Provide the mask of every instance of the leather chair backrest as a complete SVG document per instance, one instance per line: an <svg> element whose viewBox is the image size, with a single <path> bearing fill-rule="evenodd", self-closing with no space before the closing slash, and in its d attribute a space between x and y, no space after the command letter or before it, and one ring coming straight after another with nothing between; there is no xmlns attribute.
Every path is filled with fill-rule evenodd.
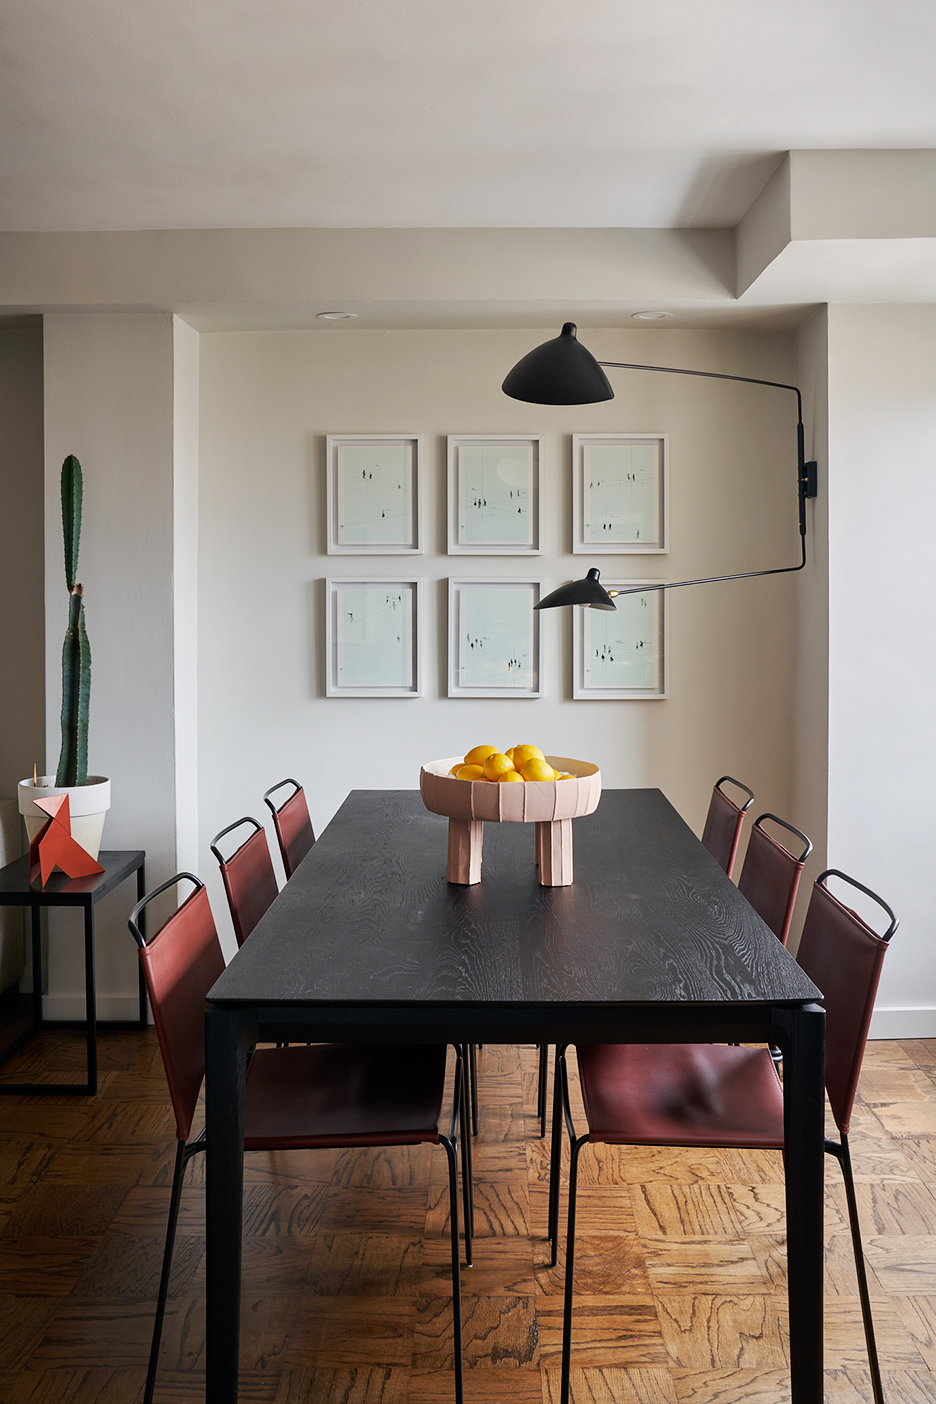
<svg viewBox="0 0 936 1404"><path fill-rule="evenodd" d="M713 790L702 838L703 845L730 877L732 872L740 838L745 812L716 786Z"/></svg>
<svg viewBox="0 0 936 1404"><path fill-rule="evenodd" d="M258 827L228 860L219 863L238 945L242 945L278 894L278 889L265 831Z"/></svg>
<svg viewBox="0 0 936 1404"><path fill-rule="evenodd" d="M787 941L800 879L804 864L756 823L751 832L738 884L738 888L758 914L785 946Z"/></svg>
<svg viewBox="0 0 936 1404"><path fill-rule="evenodd" d="M206 889L202 886L192 894L140 952L140 956L175 1115L177 1138L187 1142L205 1070L204 1024L206 995L225 968Z"/></svg>
<svg viewBox="0 0 936 1404"><path fill-rule="evenodd" d="M818 880L814 885L796 960L823 993L822 1003L826 1011L826 1086L833 1115L840 1132L847 1135L881 969L889 943L876 934L855 912L845 906Z"/></svg>
<svg viewBox="0 0 936 1404"><path fill-rule="evenodd" d="M290 877L314 844L315 838L303 789L299 788L278 810L273 811L273 818L287 879Z"/></svg>

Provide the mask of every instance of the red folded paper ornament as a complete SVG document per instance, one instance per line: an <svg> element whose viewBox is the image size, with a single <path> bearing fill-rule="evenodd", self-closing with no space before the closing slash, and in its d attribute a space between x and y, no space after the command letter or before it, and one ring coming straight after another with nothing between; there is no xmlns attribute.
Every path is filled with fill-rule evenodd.
<svg viewBox="0 0 936 1404"><path fill-rule="evenodd" d="M70 879L101 873L105 870L71 835L69 800L67 793L33 801L37 807L51 816L30 844L30 884L39 876L44 887L57 865Z"/></svg>

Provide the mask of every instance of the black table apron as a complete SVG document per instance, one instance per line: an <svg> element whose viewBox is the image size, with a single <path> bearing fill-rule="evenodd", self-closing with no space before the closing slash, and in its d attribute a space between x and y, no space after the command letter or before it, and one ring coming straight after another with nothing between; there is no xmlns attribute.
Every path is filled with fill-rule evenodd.
<svg viewBox="0 0 936 1404"><path fill-rule="evenodd" d="M575 821L575 882L567 888L540 888L535 873L532 825L486 825L483 882L469 888L446 882L447 822L425 811L417 792L354 791L208 995L207 1029L207 1399L210 1404L236 1404L238 1379L245 1049L259 1041L475 1042L479 1043L606 1042L770 1042L784 1053L787 1225L792 1404L822 1404L822 1228L824 1084L824 1017L815 988L658 790L605 791L595 814Z"/></svg>

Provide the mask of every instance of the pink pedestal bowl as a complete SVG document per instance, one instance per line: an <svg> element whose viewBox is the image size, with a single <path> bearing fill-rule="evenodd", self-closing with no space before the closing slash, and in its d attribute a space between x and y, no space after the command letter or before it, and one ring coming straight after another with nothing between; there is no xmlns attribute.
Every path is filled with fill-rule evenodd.
<svg viewBox="0 0 936 1404"><path fill-rule="evenodd" d="M535 852L541 886L564 886L572 883L572 819L594 812L602 795L600 769L593 764L564 757L546 756L547 762L559 771L571 772L573 778L563 780L502 783L457 780L448 773L461 757L453 757L424 764L420 774L420 790L426 809L449 818L447 880L454 883L469 885L480 881L484 822L534 823L535 827Z"/></svg>

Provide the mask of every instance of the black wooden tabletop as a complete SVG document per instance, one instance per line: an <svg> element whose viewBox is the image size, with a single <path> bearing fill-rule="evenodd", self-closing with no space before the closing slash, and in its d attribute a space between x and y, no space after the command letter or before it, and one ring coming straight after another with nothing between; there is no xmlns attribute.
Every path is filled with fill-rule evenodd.
<svg viewBox="0 0 936 1404"><path fill-rule="evenodd" d="M605 791L594 814L574 821L574 883L562 889L538 886L532 824L485 824L482 882L466 888L446 881L447 820L426 811L417 791L353 791L208 996L217 1004L511 1005L519 1003L804 1003L819 993L657 789Z"/></svg>

